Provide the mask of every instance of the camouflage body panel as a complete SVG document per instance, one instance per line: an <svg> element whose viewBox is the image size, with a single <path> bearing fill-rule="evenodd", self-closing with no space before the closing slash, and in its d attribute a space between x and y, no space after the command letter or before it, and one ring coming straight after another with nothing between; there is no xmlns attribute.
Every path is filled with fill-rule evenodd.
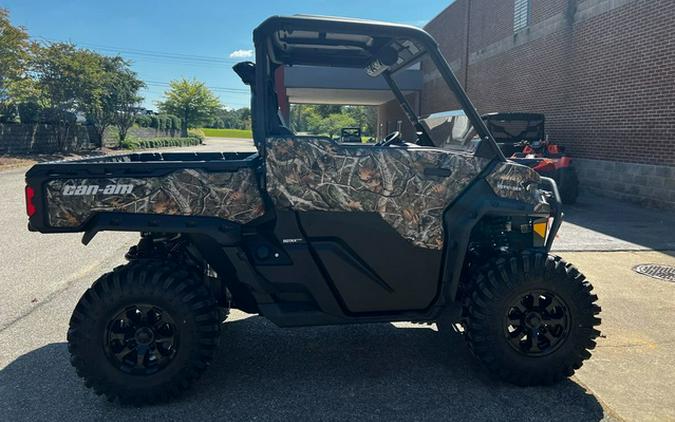
<svg viewBox="0 0 675 422"><path fill-rule="evenodd" d="M341 145L327 139L305 138L273 138L266 141L267 190L276 207L305 211L376 212L402 236L422 248L441 249L444 241L442 216L445 209L467 186L489 161L471 156L439 149L415 147L407 148ZM450 177L441 177L428 174L426 169L449 169Z"/></svg>
<svg viewBox="0 0 675 422"><path fill-rule="evenodd" d="M538 188L540 180L540 176L537 172L526 166L512 162L508 162L499 163L491 173L485 179L497 196L508 199L512 199L524 202L535 206L535 211L537 211L547 204Z"/></svg>
<svg viewBox="0 0 675 422"><path fill-rule="evenodd" d="M217 217L244 224L264 214L264 207L253 168L242 168L234 172L217 172L211 173L196 169L181 169L162 177L132 178L122 178L54 179L46 185L48 221L52 227L78 227L97 212L123 212L127 213Z"/></svg>

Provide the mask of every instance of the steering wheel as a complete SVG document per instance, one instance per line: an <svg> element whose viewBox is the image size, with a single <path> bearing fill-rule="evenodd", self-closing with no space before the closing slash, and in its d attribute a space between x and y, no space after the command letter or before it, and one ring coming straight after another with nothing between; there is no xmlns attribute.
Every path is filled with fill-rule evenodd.
<svg viewBox="0 0 675 422"><path fill-rule="evenodd" d="M400 131L394 131L386 136L379 144L379 146L381 146L385 147L394 144L402 143L401 135Z"/></svg>

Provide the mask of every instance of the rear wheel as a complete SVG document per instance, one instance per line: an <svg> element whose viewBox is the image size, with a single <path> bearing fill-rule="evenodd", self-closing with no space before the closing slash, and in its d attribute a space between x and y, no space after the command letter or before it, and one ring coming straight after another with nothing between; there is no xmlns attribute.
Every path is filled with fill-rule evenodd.
<svg viewBox="0 0 675 422"><path fill-rule="evenodd" d="M215 352L220 325L219 313L213 296L198 276L167 263L160 262L138 261L101 276L82 296L71 318L68 337L71 362L88 387L112 400L117 399L122 403L142 404L165 400L176 396L191 385L209 365Z"/></svg>
<svg viewBox="0 0 675 422"><path fill-rule="evenodd" d="M465 301L465 334L472 352L486 365L491 372L506 381L522 386L550 384L572 375L590 355L589 351L595 347L595 339L600 333L594 327L600 324L597 296L591 293L592 287L578 270L558 257L537 253L533 254L525 253L516 257L497 259L476 272L470 297Z"/></svg>

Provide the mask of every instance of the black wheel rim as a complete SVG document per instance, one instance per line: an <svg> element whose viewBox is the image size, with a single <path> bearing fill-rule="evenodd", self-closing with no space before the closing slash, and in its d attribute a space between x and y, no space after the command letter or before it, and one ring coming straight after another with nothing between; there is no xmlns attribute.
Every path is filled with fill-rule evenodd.
<svg viewBox="0 0 675 422"><path fill-rule="evenodd" d="M569 332L570 322L568 307L560 297L548 291L540 290L534 290L518 296L513 300L507 310L505 321L505 332L509 345L517 351L528 356L536 357L550 354L559 348L564 342Z"/></svg>
<svg viewBox="0 0 675 422"><path fill-rule="evenodd" d="M168 365L176 355L178 344L178 334L175 323L169 314L158 306L143 304L129 305L116 314L107 324L104 337L104 348L109 361L117 368L124 372L135 375L147 375L155 373Z"/></svg>

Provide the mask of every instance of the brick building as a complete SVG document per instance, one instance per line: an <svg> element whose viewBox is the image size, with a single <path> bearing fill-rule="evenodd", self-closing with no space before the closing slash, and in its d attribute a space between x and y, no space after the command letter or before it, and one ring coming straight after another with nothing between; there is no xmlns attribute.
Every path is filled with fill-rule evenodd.
<svg viewBox="0 0 675 422"><path fill-rule="evenodd" d="M582 189L648 205L675 209L675 2L671 0L457 0L426 25L425 29L437 39L445 56L480 113L499 111L528 111L546 113L549 138L565 146L577 162ZM433 112L439 98L434 98L433 79L422 70L424 83L418 103L422 114ZM403 120L393 103L380 106L381 124L390 127L394 121Z"/></svg>

